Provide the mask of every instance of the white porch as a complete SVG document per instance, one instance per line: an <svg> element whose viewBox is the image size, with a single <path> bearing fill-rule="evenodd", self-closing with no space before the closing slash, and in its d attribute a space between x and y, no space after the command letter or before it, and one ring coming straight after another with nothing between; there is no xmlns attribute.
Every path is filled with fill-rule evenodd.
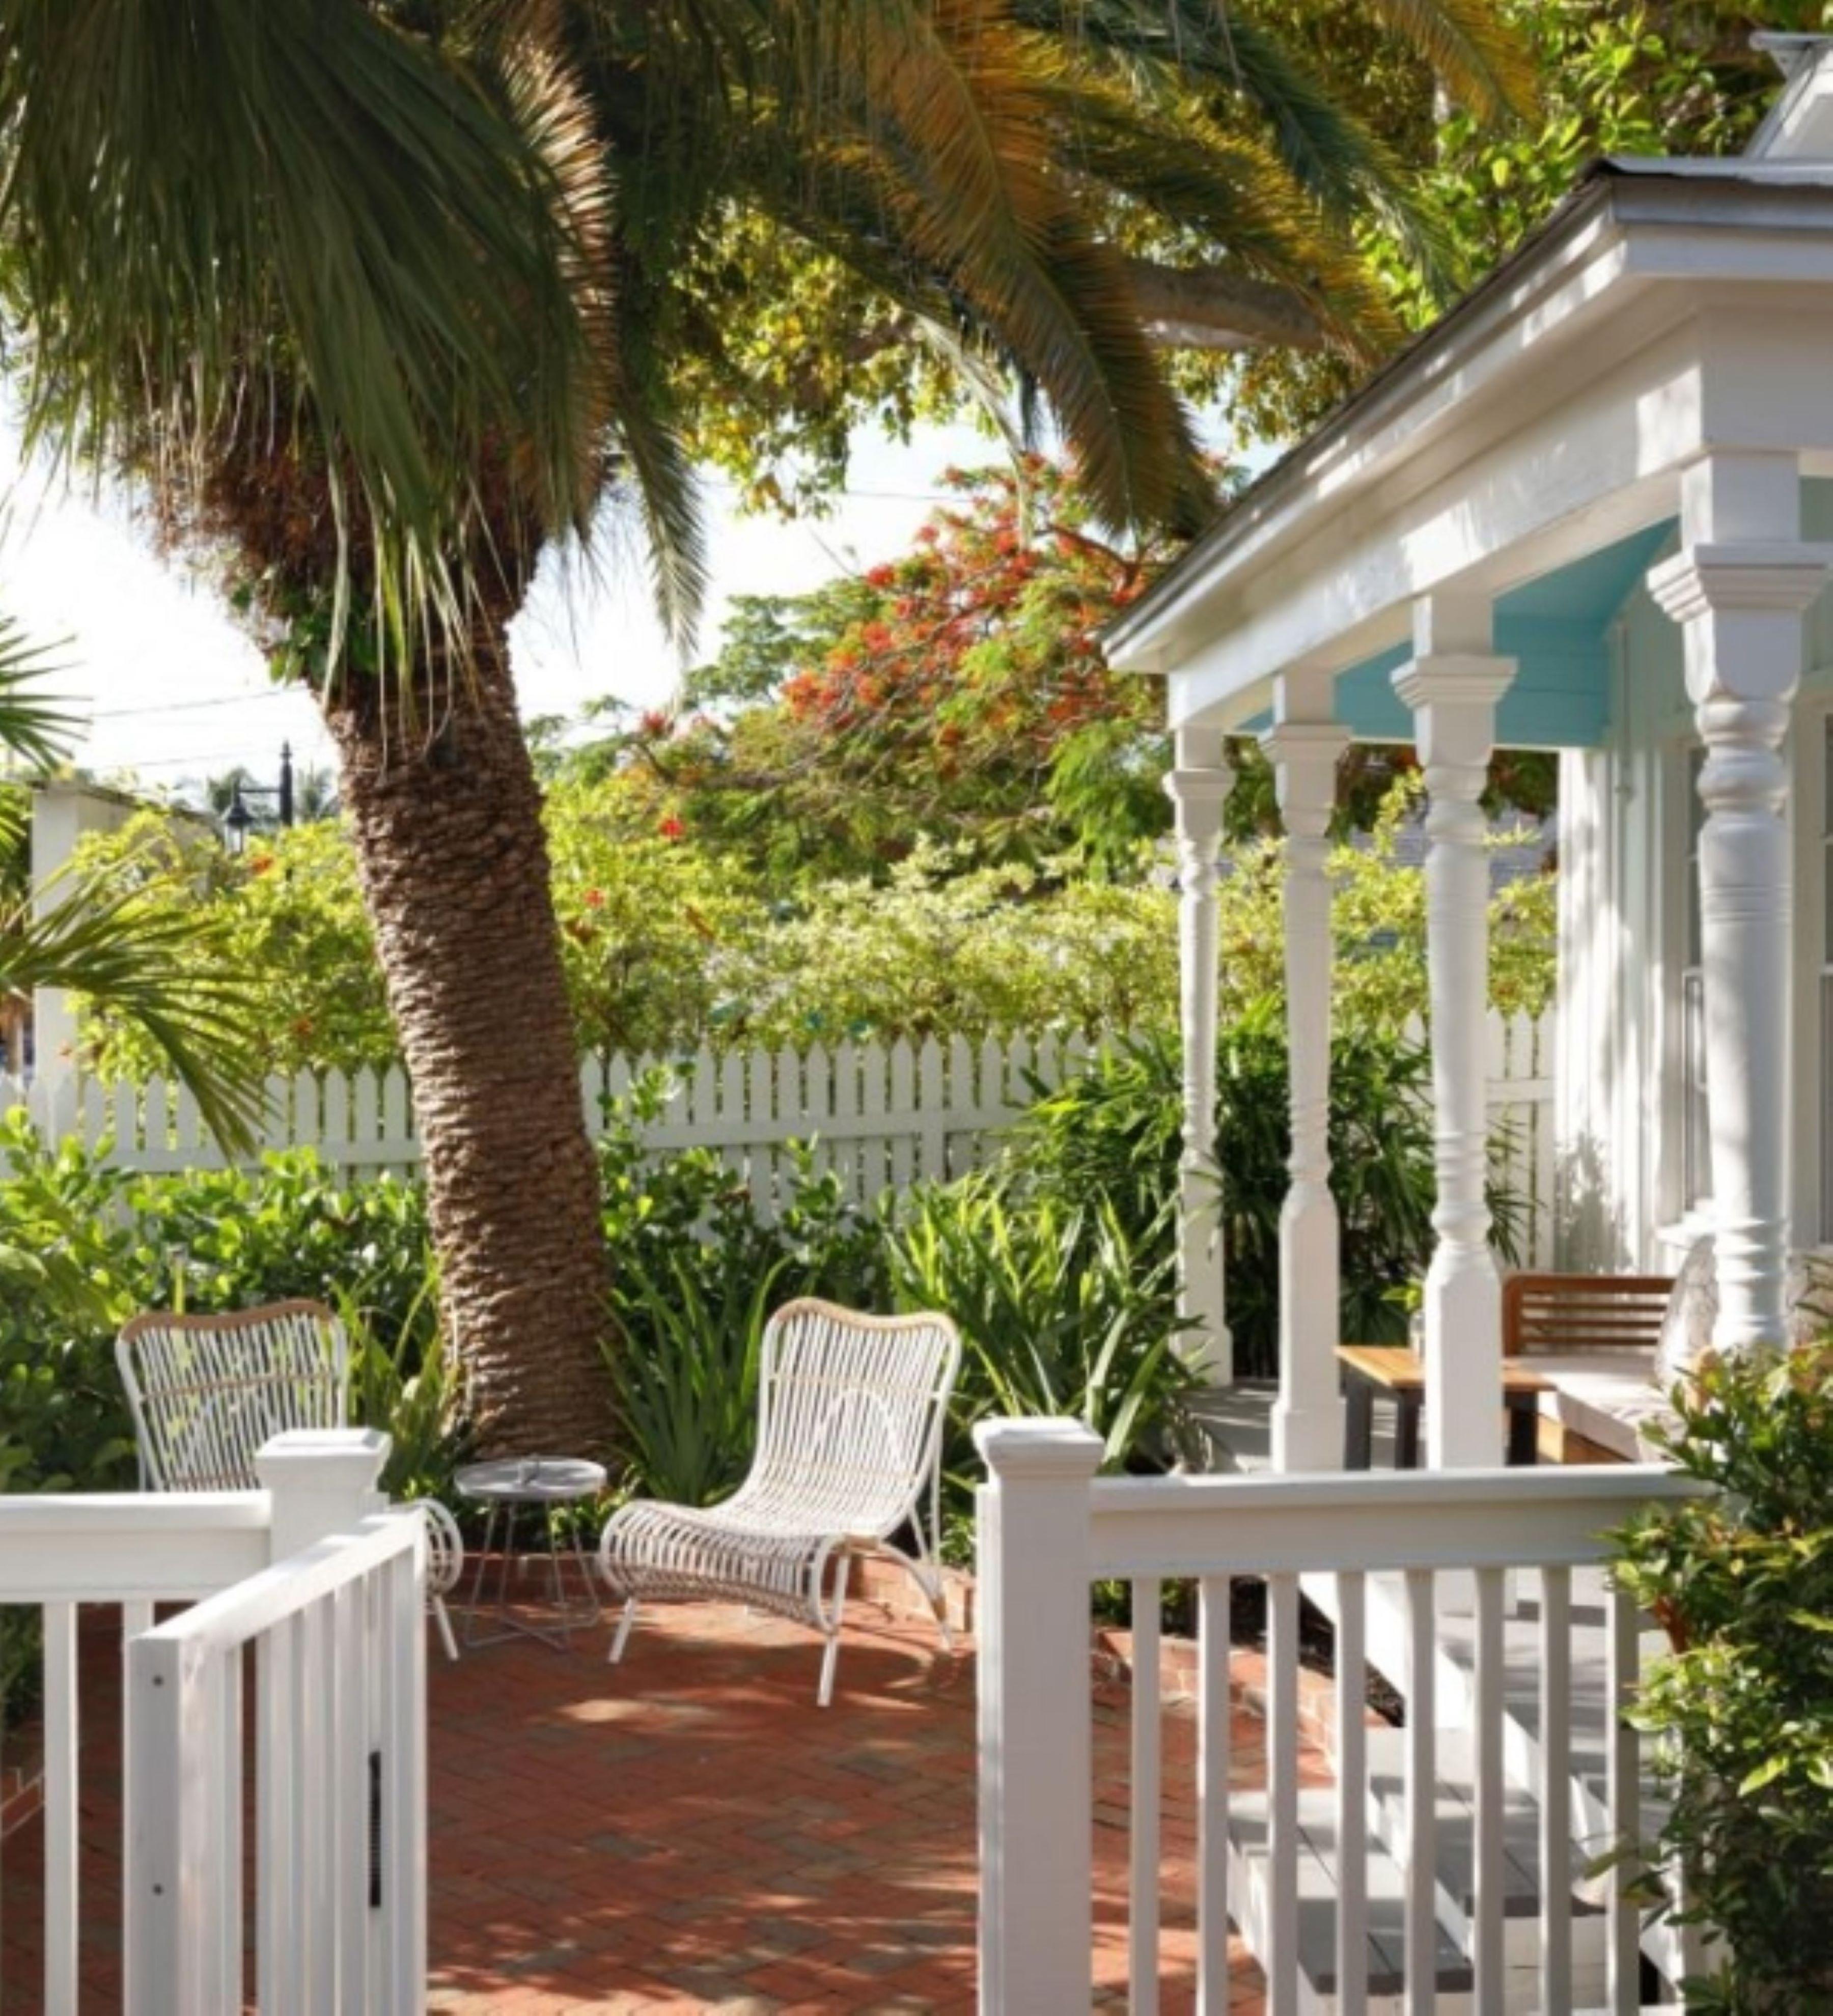
<svg viewBox="0 0 1833 2016"><path fill-rule="evenodd" d="M1205 1942L1214 1967L1231 1919L1264 1964L1271 2011L1632 2010L1674 2000L1689 1958L1567 1862L1634 1837L1642 1785L1619 1706L1641 1653L1637 1618L1604 1589L1602 1493L1627 1507L1680 1488L1657 1468L1502 1470L1502 1293L1484 1198L1487 869L1478 799L1496 746L1552 747L1561 754L1561 1240L1569 1264L1666 1270L1704 1233L1716 1243L1718 1348L1738 1352L1787 1341L1787 1258L1833 1223L1823 994L1828 942L1833 538L1833 45L1785 38L1781 104L1741 160L1601 162L1536 238L1249 491L1115 629L1118 662L1166 681L1181 873L1185 1058L1183 1305L1215 1388L1207 1411L1238 1451L1265 1419L1268 1476L1107 1483L1064 1428L989 1431L984 1561L994 1589L985 1743L1001 1786L986 1809L995 2008L1080 2007L1080 1730L1073 1701L1035 1726L1092 1578L1132 1577L1137 1618L1156 1611L1160 1577L1194 1573L1213 1611L1234 1575L1268 1578L1271 1754L1263 1797L1232 1797L1225 1759L1199 1764ZM1333 957L1323 844L1340 752L1352 738L1414 743L1428 787L1428 949L1438 1201L1424 1296L1427 1469L1412 1476L1345 1476L1337 1357L1340 1275L1327 1139ZM1269 1396L1234 1388L1216 1204L1229 1147L1215 1133L1215 866L1230 736L1257 735L1273 764L1287 839L1284 920L1292 1144L1281 1240L1279 1380ZM1309 1790L1283 1761L1305 1603L1335 1625L1335 1783ZM1154 1706L1136 1701L1133 2009L1154 2011ZM1367 1658L1404 1697L1404 1731L1370 1732L1352 1683ZM1601 1931L1602 1979L1587 1975L1580 1942Z"/></svg>
<svg viewBox="0 0 1833 2016"><path fill-rule="evenodd" d="M1671 1270L1692 1238L1715 1235L1723 1346L1782 1341L1785 1255L1818 1240L1828 1211L1820 1002L1825 903L1798 904L1796 874L1825 894L1824 667L1833 665L1833 617L1822 593L1833 563L1833 420L1822 394L1833 360L1833 168L1816 113L1774 121L1744 159L1600 163L1536 239L1256 486L1118 628L1118 661L1165 678L1179 754L1171 778L1183 866L1187 1108L1185 1298L1213 1379L1232 1377L1216 1228L1214 1128L1215 869L1228 735L1259 734L1273 765L1288 837L1285 924L1294 1150L1283 1234L1280 1388L1271 1435L1276 1467L1323 1471L1341 1463L1337 1247L1325 1136L1332 960L1323 844L1338 756L1351 738L1414 742L1428 785L1429 957L1438 1180L1437 1245L1424 1287L1428 1461L1453 1468L1500 1460L1500 1295L1483 1194L1487 874L1478 797L1498 743L1561 751L1562 945L1558 1042L1561 1247L1575 1263ZM1672 841L1698 882L1690 905L1654 859ZM1789 103L1820 105L1806 60Z"/></svg>

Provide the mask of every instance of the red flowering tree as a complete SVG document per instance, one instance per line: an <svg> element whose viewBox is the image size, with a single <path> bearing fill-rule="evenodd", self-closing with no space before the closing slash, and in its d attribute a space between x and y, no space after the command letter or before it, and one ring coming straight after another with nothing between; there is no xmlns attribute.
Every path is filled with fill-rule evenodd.
<svg viewBox="0 0 1833 2016"><path fill-rule="evenodd" d="M744 857L761 869L801 877L873 871L904 857L922 835L970 848L979 859L1036 859L1075 849L1093 861L1116 855L1164 826L1162 695L1155 682L1111 671L1100 646L1101 627L1140 593L1176 549L1169 542L1118 538L1097 524L1069 473L1038 457L1022 466L949 472L942 481L961 500L937 510L903 557L797 597L747 598L734 611L719 657L691 676L678 718L644 717L632 733L573 759L614 788L632 833L690 838Z"/></svg>
<svg viewBox="0 0 1833 2016"><path fill-rule="evenodd" d="M1169 822L1161 779L1169 761L1159 682L1112 671L1100 646L1103 627L1143 590L1178 549L1169 538L1143 544L1112 537L1096 522L1070 471L1035 457L1022 465L947 473L942 481L960 499L935 511L904 556L799 596L741 598L729 617L720 656L690 676L678 715L644 714L628 732L570 753L560 768L591 787L603 812L631 840L690 841L780 888L842 875L880 874L927 836L985 865L1076 858L1097 873L1116 869ZM1338 829L1368 829L1397 772L1413 767L1410 749L1357 745L1340 773ZM1540 816L1552 803L1551 760L1532 753L1500 756L1492 774L1491 807ZM1240 782L1229 808L1236 837L1280 830L1270 774L1252 741L1233 750Z"/></svg>

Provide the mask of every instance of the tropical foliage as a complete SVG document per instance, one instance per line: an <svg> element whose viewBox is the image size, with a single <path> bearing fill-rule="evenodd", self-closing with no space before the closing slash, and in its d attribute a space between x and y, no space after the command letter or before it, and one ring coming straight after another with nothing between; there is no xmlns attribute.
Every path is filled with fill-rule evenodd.
<svg viewBox="0 0 1833 2016"><path fill-rule="evenodd" d="M1435 1192L1428 1060L1421 1049L1383 1023L1340 1026L1332 1057L1329 1139L1342 1251L1341 1334L1362 1341L1395 1341L1405 1336L1409 1300L1431 1251L1431 1212ZM1025 1195L1108 1207L1135 1244L1168 1251L1182 1132L1181 1067L1175 1039L1161 1035L1121 1043L1099 1056L1086 1072L1039 1099L1019 1127L1010 1154ZM1238 1369L1246 1376L1276 1376L1278 1360L1279 1220L1289 1185L1289 1100L1284 1023L1274 1003L1259 1003L1224 1028L1219 1060L1218 1140L1223 1171L1227 1310ZM1517 1259L1524 1229L1521 1201L1501 1181L1492 1181L1489 1199L1501 1257Z"/></svg>
<svg viewBox="0 0 1833 2016"><path fill-rule="evenodd" d="M1176 900L1167 861L1151 848L1136 855L1130 879L1089 877L1071 860L988 866L926 842L884 873L812 884L793 903L711 848L661 834L632 840L595 786L578 780L554 787L547 808L567 984L579 1049L677 1056L700 1044L805 1046L812 1042L1010 1032L1150 1031L1176 1024ZM358 896L354 854L335 826L298 828L260 842L239 861L154 814L85 846L85 873L124 891L145 875L136 902L189 937L194 952L232 959L254 988L245 1030L270 1071L384 1064L395 1049L380 970ZM1346 1024L1399 1028L1426 1010L1423 873L1404 844L1417 803L1417 781L1404 776L1383 802L1372 833L1343 841L1334 851L1338 995ZM1280 843L1252 838L1236 847L1219 894L1224 1003L1231 1013L1284 992ZM1500 887L1492 903L1492 1003L1504 1013L1540 1016L1551 1003L1557 929L1552 875L1532 870ZM133 1024L100 1005L86 1024L89 1058L104 1075L142 1078L160 1066L159 1054Z"/></svg>
<svg viewBox="0 0 1833 2016"><path fill-rule="evenodd" d="M1359 9L1335 0L1280 0L1277 13L1289 34L1335 49L1344 99L1380 143L1409 165L1420 202L1437 223L1431 262L1376 217L1363 226L1363 239L1395 313L1410 326L1424 326L1445 305L1445 291L1473 286L1547 217L1589 161L1604 154L1716 155L1738 151L1775 96L1774 64L1751 44L1756 31L1821 29L1825 11L1817 0L1497 0L1496 24L1514 31L1530 57L1540 91L1533 113L1505 127L1472 118L1464 107L1441 103L1429 77L1391 45L1370 37ZM1266 350L1231 365L1207 358L1183 362L1179 377L1193 391L1225 398L1237 434L1245 440L1287 440L1313 424L1355 383L1354 367L1332 355Z"/></svg>
<svg viewBox="0 0 1833 2016"><path fill-rule="evenodd" d="M1679 1424L1666 1440L1676 1467L1711 1489L1703 1496L1644 1514L1622 1535L1616 1581L1666 1628L1670 1651L1645 1674L1635 1719L1656 1738L1647 1751L1661 1780L1666 1816L1649 1868L1679 1867L1683 1920L1707 1928L1705 1976L1687 1984L1687 2006L1729 2016L1776 2016L1833 2008L1833 1345L1820 1344L1781 1359L1765 1354L1710 1362L1673 1395ZM1674 1901L1652 1874L1647 1888L1666 1910Z"/></svg>
<svg viewBox="0 0 1833 2016"><path fill-rule="evenodd" d="M190 1088L207 1125L225 1143L247 1145L259 1103L257 1058L243 1032L250 995L243 977L232 967L202 957L180 904L146 897L137 875L118 877L76 871L40 887L31 882L28 795L9 787L0 799L0 995L28 995L39 988L80 989L141 1044L144 1053ZM0 753L41 773L63 760L74 725L72 717L42 689L52 662L11 621L0 617Z"/></svg>
<svg viewBox="0 0 1833 2016"><path fill-rule="evenodd" d="M986 861L1035 862L1075 850L1097 866L1121 859L1165 826L1160 696L1154 683L1109 670L1098 633L1150 581L1175 549L1163 537L1127 538L1097 524L1087 498L1063 468L1033 455L1017 467L945 473L942 482L960 501L933 513L906 556L796 598L750 597L737 605L718 657L689 677L677 716L645 715L629 733L574 750L561 774L593 779L632 831L679 833L784 884L880 872L931 833Z"/></svg>

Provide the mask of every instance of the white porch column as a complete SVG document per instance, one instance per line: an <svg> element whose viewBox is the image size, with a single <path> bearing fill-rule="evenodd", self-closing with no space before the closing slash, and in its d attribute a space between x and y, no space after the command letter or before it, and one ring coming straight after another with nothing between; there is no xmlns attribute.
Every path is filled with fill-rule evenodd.
<svg viewBox="0 0 1833 2016"><path fill-rule="evenodd" d="M1218 995L1217 861L1226 799L1234 780L1224 758L1224 735L1218 729L1190 727L1176 732L1176 765L1165 781L1174 807L1179 865L1180 1003L1183 1102L1183 1152L1179 1168L1179 1314L1191 1327L1183 1334L1179 1353L1215 1387L1233 1382L1232 1338L1226 1321L1223 1236L1215 1141L1217 1091Z"/></svg>
<svg viewBox="0 0 1833 2016"><path fill-rule="evenodd" d="M1333 718L1333 682L1327 674L1284 674L1275 682L1274 725L1262 740L1274 769L1278 800L1287 835L1284 920L1291 1123L1291 1181L1280 1221L1280 1393L1273 1417L1273 1461L1279 1471L1336 1469L1342 1465L1344 1417L1336 1360L1340 1302L1339 1221L1329 1183L1328 1121L1333 951L1327 830L1334 801L1337 768L1349 737Z"/></svg>
<svg viewBox="0 0 1833 2016"><path fill-rule="evenodd" d="M1803 613L1820 590L1833 560L1833 547L1801 542L1799 471L1792 454L1726 453L1703 456L1682 477L1682 549L1649 574L1650 592L1683 628L1688 690L1706 754L1698 789L1707 814L1700 841L1701 906L1711 1154L1719 1305L1714 1342L1722 1349L1743 1349L1785 1341L1784 1286L1788 1217L1788 1036L1792 887L1786 810L1788 773L1781 751L1802 666Z"/></svg>
<svg viewBox="0 0 1833 2016"><path fill-rule="evenodd" d="M1489 1466L1502 1461L1500 1281L1489 1245L1490 1219L1486 1202L1487 1119L1485 1089L1489 877L1486 819L1479 805L1494 744L1496 705L1513 676L1514 661L1494 655L1489 599L1429 595L1414 604L1414 658L1394 674L1395 689L1414 712L1416 744L1429 793L1427 821L1428 953L1437 1186L1432 1222L1438 1237L1424 1287L1427 1460L1432 1467Z"/></svg>

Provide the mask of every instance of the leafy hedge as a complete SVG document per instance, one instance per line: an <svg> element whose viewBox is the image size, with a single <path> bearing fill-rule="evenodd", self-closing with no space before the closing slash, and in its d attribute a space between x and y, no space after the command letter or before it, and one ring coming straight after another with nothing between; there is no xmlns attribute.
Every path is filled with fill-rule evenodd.
<svg viewBox="0 0 1833 2016"><path fill-rule="evenodd" d="M1684 1870L1683 1919L1709 1928L1707 1976L1687 1985L1687 2007L1730 2016L1805 2016L1833 2010L1833 1343L1781 1359L1765 1355L1712 1363L1675 1396L1679 1427L1666 1440L1678 1468L1716 1489L1708 1496L1649 1511L1623 1534L1617 1581L1666 1627L1672 1650L1646 1675L1635 1719L1659 1740L1650 1748L1669 1810L1649 1866ZM1673 1904L1651 1876L1649 1893L1662 1909Z"/></svg>

